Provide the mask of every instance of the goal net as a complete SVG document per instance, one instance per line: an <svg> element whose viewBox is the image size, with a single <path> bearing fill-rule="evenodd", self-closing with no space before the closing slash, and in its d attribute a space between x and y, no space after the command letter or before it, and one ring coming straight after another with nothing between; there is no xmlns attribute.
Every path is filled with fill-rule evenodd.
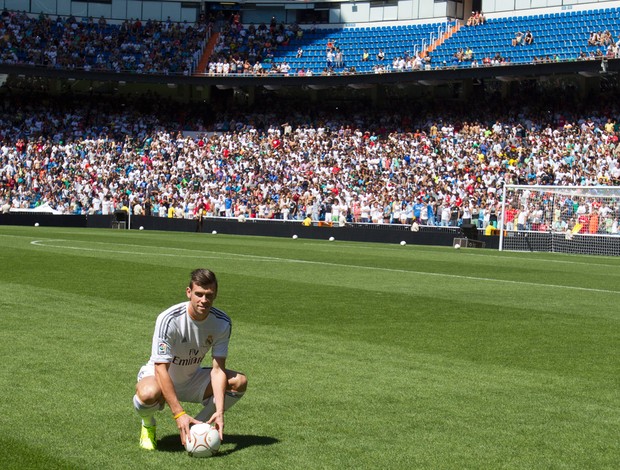
<svg viewBox="0 0 620 470"><path fill-rule="evenodd" d="M620 187L606 186L547 186L505 185L503 193L499 231L499 250L559 252L563 253L620 256L620 237L618 233L618 221L620 217Z"/></svg>

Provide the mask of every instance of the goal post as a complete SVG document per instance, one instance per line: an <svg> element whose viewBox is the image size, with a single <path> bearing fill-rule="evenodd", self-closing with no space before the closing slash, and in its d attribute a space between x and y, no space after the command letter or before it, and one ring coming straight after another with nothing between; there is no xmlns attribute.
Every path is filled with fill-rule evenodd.
<svg viewBox="0 0 620 470"><path fill-rule="evenodd" d="M620 256L620 236L618 232L618 222L620 218L620 187L612 186L558 186L536 185L507 185L503 189L499 222L499 249L513 251L537 251L610 256Z"/></svg>

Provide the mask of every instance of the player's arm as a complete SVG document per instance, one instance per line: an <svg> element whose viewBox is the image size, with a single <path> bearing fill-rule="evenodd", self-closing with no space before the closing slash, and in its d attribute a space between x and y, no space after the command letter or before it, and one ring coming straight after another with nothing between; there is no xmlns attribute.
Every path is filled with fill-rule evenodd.
<svg viewBox="0 0 620 470"><path fill-rule="evenodd" d="M174 385L168 371L171 363L155 363L155 376L163 396L171 411L174 417L178 416L175 420L179 431L182 444L185 445L186 440L189 435L190 424L197 423L195 419L188 414L185 413L178 399Z"/></svg>
<svg viewBox="0 0 620 470"><path fill-rule="evenodd" d="M213 396L216 408L215 412L208 421L209 424L215 424L220 434L220 440L223 440L224 418L224 407L225 393L227 385L227 379L225 366L226 358L224 357L214 357L212 362L211 381L213 392Z"/></svg>

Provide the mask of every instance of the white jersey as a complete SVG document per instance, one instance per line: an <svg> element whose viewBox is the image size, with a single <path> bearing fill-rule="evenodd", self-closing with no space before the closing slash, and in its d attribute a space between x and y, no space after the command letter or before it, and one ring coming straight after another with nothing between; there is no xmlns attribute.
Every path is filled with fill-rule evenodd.
<svg viewBox="0 0 620 470"><path fill-rule="evenodd" d="M231 320L225 313L211 306L210 313L204 321L196 321L191 318L188 312L189 302L183 302L167 309L158 316L153 337L151 357L148 364L165 363L170 363L169 374L175 386L188 382L200 367L203 360L207 353L212 350L211 357L227 358L229 340L231 332Z"/></svg>

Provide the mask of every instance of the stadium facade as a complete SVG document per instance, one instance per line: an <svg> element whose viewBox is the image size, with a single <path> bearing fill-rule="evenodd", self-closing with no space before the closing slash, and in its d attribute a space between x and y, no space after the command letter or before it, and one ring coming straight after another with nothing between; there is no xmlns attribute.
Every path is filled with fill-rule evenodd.
<svg viewBox="0 0 620 470"><path fill-rule="evenodd" d="M242 12L244 22L269 22L272 18L287 23L309 23L343 25L406 21L428 21L443 18L466 19L474 11L482 11L486 16L518 14L544 13L582 9L595 9L612 7L616 2L611 1L547 0L471 0L459 1L401 0L345 1L331 0L314 2L303 0L274 0L246 2L214 2L202 0L159 0L107 0L85 1L63 0L0 0L0 7L28 13L83 17L104 18L121 21L128 19L186 21L194 23L202 12L224 10Z"/></svg>

